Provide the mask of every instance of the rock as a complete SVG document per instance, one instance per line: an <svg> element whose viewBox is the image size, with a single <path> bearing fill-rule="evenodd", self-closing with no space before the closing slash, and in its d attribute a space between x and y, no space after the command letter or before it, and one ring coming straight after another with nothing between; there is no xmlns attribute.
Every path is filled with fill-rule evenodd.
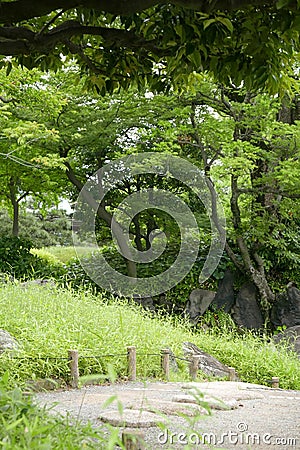
<svg viewBox="0 0 300 450"><path fill-rule="evenodd" d="M223 279L219 283L218 290L211 304L214 308L219 309L223 309L227 313L229 313L234 304L235 300L234 291L234 274L228 268L225 272Z"/></svg>
<svg viewBox="0 0 300 450"><path fill-rule="evenodd" d="M10 334L10 333L2 329L0 329L0 353L2 353L7 350L14 350L18 349L18 344L16 340Z"/></svg>
<svg viewBox="0 0 300 450"><path fill-rule="evenodd" d="M0 284L6 284L12 282L14 282L14 277L9 274L1 272L0 273Z"/></svg>
<svg viewBox="0 0 300 450"><path fill-rule="evenodd" d="M203 407L195 401L195 397L192 397L193 401L191 402L185 402L185 404L176 399L176 395L171 401L159 400L153 400L145 402L141 405L140 410L146 411L158 414L164 414L174 416L180 416L184 415L188 417L194 417L200 415L208 415L208 410ZM136 403L128 406L128 409L137 409Z"/></svg>
<svg viewBox="0 0 300 450"><path fill-rule="evenodd" d="M214 299L216 293L212 291L200 289L194 289L190 294L189 299L186 305L185 310L185 314L189 319L192 323L196 324L198 322L200 315L201 317L208 308Z"/></svg>
<svg viewBox="0 0 300 450"><path fill-rule="evenodd" d="M190 359L194 355L200 355L199 365L199 369L209 376L222 377L228 377L230 372L228 367L222 363L212 356L198 348L197 346L189 342L184 342L183 347L184 354L186 358Z"/></svg>
<svg viewBox="0 0 300 450"><path fill-rule="evenodd" d="M142 306L145 309L151 310L155 310L155 308L153 303L153 299L151 296L143 297L142 297L138 294L134 294L133 296L133 300L138 304Z"/></svg>
<svg viewBox="0 0 300 450"><path fill-rule="evenodd" d="M193 404L194 403L200 405L206 405L206 414L210 409L221 410L229 410L238 408L238 403L235 399L227 400L223 400L216 398L205 396L198 398L196 391L193 395L177 395L172 398L173 402Z"/></svg>
<svg viewBox="0 0 300 450"><path fill-rule="evenodd" d="M56 285L54 281L53 280L45 279L34 279L36 280L32 280L20 283L20 286L25 287L37 285L40 286L55 287Z"/></svg>
<svg viewBox="0 0 300 450"><path fill-rule="evenodd" d="M287 328L282 332L274 336L273 335L273 340L276 344L283 343L288 344L288 346L291 350L296 352L300 358L300 325L295 325L297 326Z"/></svg>
<svg viewBox="0 0 300 450"><path fill-rule="evenodd" d="M233 318L236 323L240 326L249 329L258 329L262 327L264 323L262 315L256 299L257 293L257 289L253 283L245 283L241 288L238 293L237 297L236 302L233 308Z"/></svg>
<svg viewBox="0 0 300 450"><path fill-rule="evenodd" d="M300 325L300 290L296 288L292 282L287 285L286 291L282 293L277 296L276 301L272 309L271 314L271 321L275 328L279 326L285 326L289 328Z"/></svg>
<svg viewBox="0 0 300 450"><path fill-rule="evenodd" d="M45 379L29 380L26 385L29 390L29 392L37 392L50 391L59 389L64 388L66 389L66 383L64 380L60 379L52 379L48 378L50 379Z"/></svg>
<svg viewBox="0 0 300 450"><path fill-rule="evenodd" d="M126 408L122 412L113 410L111 411L104 411L99 417L100 421L109 423L113 426L118 427L144 428L154 427L161 423L165 420L161 415L146 411L130 409Z"/></svg>

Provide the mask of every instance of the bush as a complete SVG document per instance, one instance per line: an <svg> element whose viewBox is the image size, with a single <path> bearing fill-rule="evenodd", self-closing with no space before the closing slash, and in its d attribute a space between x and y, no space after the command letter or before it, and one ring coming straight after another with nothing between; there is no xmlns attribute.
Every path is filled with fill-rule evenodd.
<svg viewBox="0 0 300 450"><path fill-rule="evenodd" d="M40 248L41 247L53 245L72 245L72 236L70 219L68 217L63 211L54 209L49 211L46 217L27 211L21 209L20 213L19 228L20 229L19 236L20 238L30 240L34 247ZM6 209L0 209L0 235L5 236L9 236L12 231L12 221Z"/></svg>
<svg viewBox="0 0 300 450"><path fill-rule="evenodd" d="M31 243L29 240L11 236L2 236L0 239L0 271L11 275L16 278L27 278L31 276L39 262L39 258L37 256L30 253Z"/></svg>
<svg viewBox="0 0 300 450"><path fill-rule="evenodd" d="M24 238L20 238L12 236L2 236L0 239L0 272L6 273L18 279L47 278L60 278L65 272L64 266L59 261L55 261L51 255L41 257L36 253L31 251L32 244L30 240Z"/></svg>

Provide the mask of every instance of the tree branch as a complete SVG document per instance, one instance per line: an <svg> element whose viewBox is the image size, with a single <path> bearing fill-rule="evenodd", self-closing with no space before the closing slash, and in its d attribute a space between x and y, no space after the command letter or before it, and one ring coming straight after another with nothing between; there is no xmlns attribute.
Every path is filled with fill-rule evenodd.
<svg viewBox="0 0 300 450"><path fill-rule="evenodd" d="M159 56L168 56L169 51L160 49L156 44L156 40L147 40L131 31L121 29L82 25L78 22L69 20L51 30L47 33L35 33L24 27L0 27L0 37L4 38L0 43L1 53L4 55L9 55L13 56L21 54L31 54L37 52L47 52L53 49L57 44L62 43L70 46L70 38L86 35L100 36L108 46L116 45L120 47L126 47L132 49L138 49L142 48L152 52ZM78 50L81 47L76 46Z"/></svg>

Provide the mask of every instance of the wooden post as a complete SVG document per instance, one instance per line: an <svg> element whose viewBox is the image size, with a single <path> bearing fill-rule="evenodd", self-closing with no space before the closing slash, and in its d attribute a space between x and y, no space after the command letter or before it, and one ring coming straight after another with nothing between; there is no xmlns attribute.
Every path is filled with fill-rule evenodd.
<svg viewBox="0 0 300 450"><path fill-rule="evenodd" d="M198 355L193 355L191 358L190 364L189 367L189 373L192 380L195 380L197 377L199 366L199 362L200 356Z"/></svg>
<svg viewBox="0 0 300 450"><path fill-rule="evenodd" d="M127 347L128 367L128 379L131 381L135 381L136 379L136 347L132 346L128 346L130 347Z"/></svg>
<svg viewBox="0 0 300 450"><path fill-rule="evenodd" d="M124 445L126 450L144 450L145 448L144 434L140 431L134 431L124 430L122 434L122 442Z"/></svg>
<svg viewBox="0 0 300 450"><path fill-rule="evenodd" d="M231 367L228 367L229 373L228 377L229 381L235 381L236 379L236 373L235 368Z"/></svg>
<svg viewBox="0 0 300 450"><path fill-rule="evenodd" d="M74 350L69 350L68 354L69 356L70 377L70 383L71 387L77 389L78 387L79 376L78 359L78 351Z"/></svg>
<svg viewBox="0 0 300 450"><path fill-rule="evenodd" d="M272 377L271 382L271 387L274 388L279 388L279 378L277 377Z"/></svg>
<svg viewBox="0 0 300 450"><path fill-rule="evenodd" d="M161 352L162 353L161 362L162 368L166 379L169 380L170 364L170 353L169 349L162 349Z"/></svg>

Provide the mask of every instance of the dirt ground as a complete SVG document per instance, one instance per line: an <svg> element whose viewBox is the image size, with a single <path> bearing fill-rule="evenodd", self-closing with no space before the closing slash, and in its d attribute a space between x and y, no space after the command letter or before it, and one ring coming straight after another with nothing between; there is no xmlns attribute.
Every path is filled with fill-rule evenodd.
<svg viewBox="0 0 300 450"><path fill-rule="evenodd" d="M290 391L239 382L217 381L219 382L190 383L156 382L131 382L106 385L89 386L77 390L55 391L36 394L36 402L41 405L51 405L57 402L51 412L64 414L69 413L77 420L89 421L96 427L105 428L106 422L119 427L121 431L128 430L138 430L144 437L147 449L180 449L189 448L194 449L219 448L232 450L249 449L253 450L262 449L300 449L300 391ZM114 395L118 396L116 400L107 407L103 406L105 401ZM121 416L118 410L118 402L122 404L123 412ZM163 430L157 426L158 422L164 422ZM208 405L212 414L207 414Z"/></svg>

